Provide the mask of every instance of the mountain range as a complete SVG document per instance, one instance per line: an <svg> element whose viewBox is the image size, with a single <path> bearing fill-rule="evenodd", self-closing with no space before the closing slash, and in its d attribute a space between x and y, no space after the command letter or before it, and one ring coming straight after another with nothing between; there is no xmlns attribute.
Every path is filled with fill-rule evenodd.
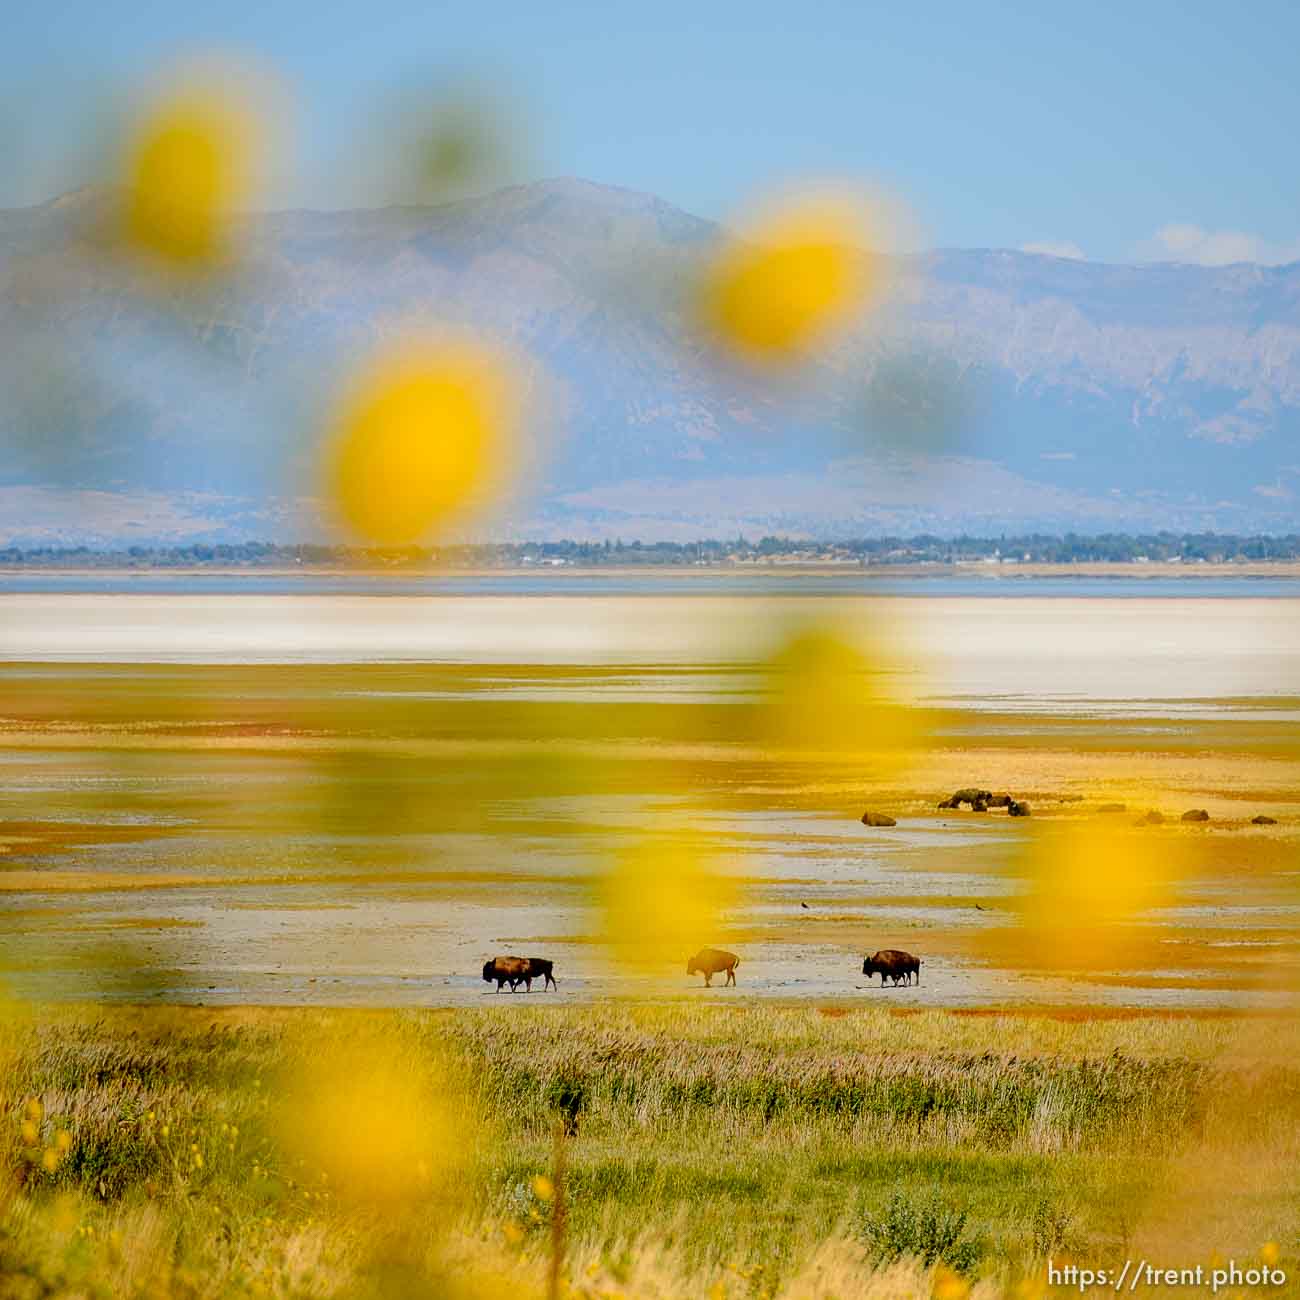
<svg viewBox="0 0 1300 1300"><path fill-rule="evenodd" d="M575 180L551 180L438 207L264 214L243 219L240 263L210 284L186 284L125 270L96 243L97 219L110 197L91 189L0 217L0 543L303 539L323 534L314 488L315 443L342 374L374 345L407 329L463 327L497 338L516 357L534 437L520 455L518 491L507 507L468 530L475 537L685 538L771 533L811 536L1198 529L1293 532L1300 481L1300 266L1104 265L1007 250L949 250L880 259L890 290L880 307L790 376L755 376L721 358L693 327L687 289L727 232L651 196Z"/></svg>

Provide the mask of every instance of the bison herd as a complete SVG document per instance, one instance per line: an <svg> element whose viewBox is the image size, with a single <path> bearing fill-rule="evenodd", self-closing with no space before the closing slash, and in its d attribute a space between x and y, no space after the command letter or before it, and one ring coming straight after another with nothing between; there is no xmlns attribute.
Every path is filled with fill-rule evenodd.
<svg viewBox="0 0 1300 1300"><path fill-rule="evenodd" d="M498 956L483 963L482 979L486 982L496 982L498 994L508 983L513 994L521 983L529 993L535 979L543 980L543 989L558 986L554 978L552 961L534 957ZM863 960L862 973L869 979L876 974L880 975L882 989L892 979L893 985L919 983L921 959L903 950L884 949ZM688 976L703 974L706 987L711 987L713 975L726 973L725 986L736 985L736 969L740 961L736 954L718 948L704 947L687 961L686 970Z"/></svg>

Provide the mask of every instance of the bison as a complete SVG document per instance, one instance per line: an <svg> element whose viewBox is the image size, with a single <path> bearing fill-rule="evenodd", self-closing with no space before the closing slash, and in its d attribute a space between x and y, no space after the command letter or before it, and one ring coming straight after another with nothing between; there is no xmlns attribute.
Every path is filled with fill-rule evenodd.
<svg viewBox="0 0 1300 1300"><path fill-rule="evenodd" d="M727 977L724 986L736 984L735 971L740 959L732 952L706 947L689 959L686 969L688 975L703 973L706 987L711 987L712 976L725 970Z"/></svg>
<svg viewBox="0 0 1300 1300"><path fill-rule="evenodd" d="M919 984L920 959L906 951L888 949L878 951L872 956L864 959L862 970L863 975L869 978L876 973L880 974L883 988L887 978L891 978L896 986L899 982L910 983L915 977L915 982Z"/></svg>
<svg viewBox="0 0 1300 1300"><path fill-rule="evenodd" d="M526 991L531 992L531 985L534 979L540 978L544 980L544 990L548 987L558 987L553 975L553 961L534 957L498 956L484 963L482 977L485 982L496 981L498 994L504 985L509 982L512 994L521 982L525 985Z"/></svg>

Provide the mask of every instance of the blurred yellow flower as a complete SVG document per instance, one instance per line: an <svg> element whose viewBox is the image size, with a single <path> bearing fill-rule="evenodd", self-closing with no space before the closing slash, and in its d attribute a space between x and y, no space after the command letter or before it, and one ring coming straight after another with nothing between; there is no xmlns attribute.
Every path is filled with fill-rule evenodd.
<svg viewBox="0 0 1300 1300"><path fill-rule="evenodd" d="M1047 1280L1045 1274L1023 1278L1017 1283L1013 1291L1014 1300L1041 1300L1046 1291Z"/></svg>
<svg viewBox="0 0 1300 1300"><path fill-rule="evenodd" d="M958 1274L941 1265L935 1269L932 1291L933 1300L964 1300L970 1294L970 1284Z"/></svg>
<svg viewBox="0 0 1300 1300"><path fill-rule="evenodd" d="M332 458L328 469L330 494L346 526L366 540L381 545L408 544L426 537L433 529L486 503L504 479L510 463L515 421L511 379L503 359L482 346L430 343L404 345L380 357L362 373L338 411Z"/></svg>
<svg viewBox="0 0 1300 1300"><path fill-rule="evenodd" d="M39 1137L39 1127L34 1121L27 1119L22 1122L20 1129L21 1135L24 1143L28 1145L35 1145Z"/></svg>
<svg viewBox="0 0 1300 1300"><path fill-rule="evenodd" d="M51 1173L57 1170L62 1158L60 1152L51 1147L45 1149L42 1155L41 1165L46 1171Z"/></svg>
<svg viewBox="0 0 1300 1300"><path fill-rule="evenodd" d="M786 205L725 246L701 280L698 309L705 326L726 347L753 363L781 362L799 356L868 305L881 284L877 258L867 250L866 224L861 207L850 199L810 197Z"/></svg>
<svg viewBox="0 0 1300 1300"><path fill-rule="evenodd" d="M1278 1244L1273 1241L1269 1241L1262 1246L1260 1252L1260 1257L1263 1263L1271 1267L1277 1263L1280 1257L1280 1250Z"/></svg>
<svg viewBox="0 0 1300 1300"><path fill-rule="evenodd" d="M195 74L179 87L162 93L140 118L130 139L124 167L121 233L128 246L179 269L204 269L228 260L233 250L235 220L257 194L267 129L256 110L249 84L234 75L211 72Z"/></svg>
<svg viewBox="0 0 1300 1300"><path fill-rule="evenodd" d="M69 1132L65 1130L60 1130L56 1135L54 1144L57 1150L61 1154L65 1153L70 1149L72 1140Z"/></svg>
<svg viewBox="0 0 1300 1300"><path fill-rule="evenodd" d="M1026 861L1027 889L1020 899L1022 923L1039 959L1049 965L1074 969L1108 967L1120 956L1135 957L1143 942L1142 920L1154 909L1171 901L1178 878L1186 871L1180 850L1173 842L1130 829L1108 829L1091 822L1080 822L1039 830L1029 842Z"/></svg>
<svg viewBox="0 0 1300 1300"><path fill-rule="evenodd" d="M534 1193L538 1198L548 1201L553 1198L555 1189L552 1180L544 1175L537 1175L533 1177L531 1186Z"/></svg>
<svg viewBox="0 0 1300 1300"><path fill-rule="evenodd" d="M282 1099L280 1134L288 1155L299 1158L343 1198L362 1203L399 1205L413 1197L441 1188L462 1166L473 1143L473 1118L468 1106L461 1103L450 1071L441 1068L435 1089L422 1062L398 1058L395 1047L383 1038L367 1043L343 1043L312 1055L310 1068L304 1066L290 1082Z"/></svg>
<svg viewBox="0 0 1300 1300"><path fill-rule="evenodd" d="M885 683L894 671L886 656L873 646L865 651L833 627L815 625L796 631L764 665L764 694L759 713L759 742L779 748L809 751L875 753L894 757L912 748L920 738L913 711L894 698Z"/></svg>
<svg viewBox="0 0 1300 1300"><path fill-rule="evenodd" d="M734 902L735 884L711 866L702 852L683 835L642 842L619 853L608 872L598 881L597 892L602 937L619 963L634 970L660 972L677 963L684 968L687 960L698 948L715 942L724 911Z"/></svg>
<svg viewBox="0 0 1300 1300"><path fill-rule="evenodd" d="M26 1118L31 1121L38 1124L41 1122L44 1112L42 1103L37 1097L31 1097L25 1102L24 1113Z"/></svg>

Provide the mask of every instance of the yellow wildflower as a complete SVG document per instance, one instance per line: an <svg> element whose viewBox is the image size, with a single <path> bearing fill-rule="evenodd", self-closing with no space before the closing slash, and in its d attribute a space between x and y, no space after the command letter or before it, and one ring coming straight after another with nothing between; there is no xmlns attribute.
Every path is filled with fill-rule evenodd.
<svg viewBox="0 0 1300 1300"><path fill-rule="evenodd" d="M434 529L485 505L500 485L512 460L514 417L512 387L504 360L479 346L419 342L402 346L382 356L364 371L341 404L335 424L334 444L328 471L329 493L345 526L366 540L383 546L418 542Z"/></svg>
<svg viewBox="0 0 1300 1300"><path fill-rule="evenodd" d="M257 195L267 131L246 85L238 85L227 74L187 77L186 84L160 94L138 120L128 145L124 166L121 234L127 246L180 270L203 270L227 260L232 254L237 217Z"/></svg>
<svg viewBox="0 0 1300 1300"><path fill-rule="evenodd" d="M698 310L707 329L726 347L752 363L782 362L801 355L870 302L881 282L878 259L866 249L866 226L860 206L851 200L806 198L787 205L726 246L708 270L700 287Z"/></svg>

